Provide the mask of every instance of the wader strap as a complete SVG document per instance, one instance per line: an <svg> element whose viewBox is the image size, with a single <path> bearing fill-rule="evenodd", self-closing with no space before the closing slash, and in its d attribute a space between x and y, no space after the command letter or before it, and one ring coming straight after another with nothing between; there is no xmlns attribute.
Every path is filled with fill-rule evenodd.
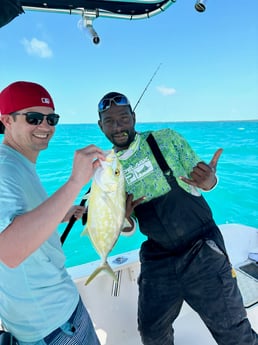
<svg viewBox="0 0 258 345"><path fill-rule="evenodd" d="M146 139L156 160L160 167L165 177L173 176L173 172L169 166L168 165L157 143L153 135L150 133Z"/></svg>

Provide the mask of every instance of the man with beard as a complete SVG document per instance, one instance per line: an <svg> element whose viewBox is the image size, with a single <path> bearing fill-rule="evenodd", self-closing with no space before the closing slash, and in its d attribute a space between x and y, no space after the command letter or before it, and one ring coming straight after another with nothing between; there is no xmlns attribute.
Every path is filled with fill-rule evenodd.
<svg viewBox="0 0 258 345"><path fill-rule="evenodd" d="M180 311L184 300L198 313L219 345L258 345L258 337L252 329L247 317L240 292L237 285L236 277L229 260L221 233L213 218L211 209L201 194L199 190L209 191L217 185L216 166L223 149L217 150L209 164L202 161L180 134L168 128L156 131L148 131L141 133L135 131L136 118L129 101L125 95L115 92L111 92L102 97L98 105L99 121L100 128L113 145L122 164L126 180L127 202L127 215L133 212L139 223L140 231L147 236L147 240L142 244L140 252L141 272L139 277L138 326L143 345L174 345L174 331L172 326Z"/></svg>

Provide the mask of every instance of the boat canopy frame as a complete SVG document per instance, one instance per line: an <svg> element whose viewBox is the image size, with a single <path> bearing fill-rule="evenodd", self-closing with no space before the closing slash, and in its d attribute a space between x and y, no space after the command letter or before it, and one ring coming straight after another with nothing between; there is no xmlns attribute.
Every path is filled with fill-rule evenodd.
<svg viewBox="0 0 258 345"><path fill-rule="evenodd" d="M44 11L60 13L90 15L93 17L104 17L124 19L144 19L164 11L171 5L177 1L175 0L133 0L129 1L123 0L118 1L114 0L74 0L70 1L64 0L49 0L45 1L37 0L21 0L20 2L23 9L33 11Z"/></svg>
<svg viewBox="0 0 258 345"><path fill-rule="evenodd" d="M84 26L89 32L93 38L93 43L99 43L99 38L93 27L92 22L96 18L101 17L123 19L143 19L151 17L167 10L177 0L93 0L13 0L0 0L0 28L5 25L6 25L19 15L27 11L50 12L54 13L79 14L82 16ZM205 12L205 0L196 0L195 9L199 12Z"/></svg>
<svg viewBox="0 0 258 345"><path fill-rule="evenodd" d="M48 12L66 14L74 14L81 15L83 19L83 25L89 32L93 39L93 43L98 44L100 40L98 35L94 29L92 23L96 18L101 17L123 19L145 19L163 12L171 5L177 1L175 0L118 0L48 0L44 1L40 0L1 0L0 5L0 27L6 25L19 15L27 11Z"/></svg>
<svg viewBox="0 0 258 345"><path fill-rule="evenodd" d="M44 1L40 0L1 0L0 7L0 27L7 24L20 14L29 11L41 11L56 13L77 14L93 19L99 17L103 17L123 19L142 19L147 18L165 11L169 6L176 2L176 0L132 0L130 1L124 0L48 0Z"/></svg>

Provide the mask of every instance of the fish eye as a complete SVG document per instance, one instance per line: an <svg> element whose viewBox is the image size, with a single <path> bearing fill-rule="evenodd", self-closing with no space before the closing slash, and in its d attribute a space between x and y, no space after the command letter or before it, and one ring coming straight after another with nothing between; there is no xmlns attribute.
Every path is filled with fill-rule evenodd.
<svg viewBox="0 0 258 345"><path fill-rule="evenodd" d="M115 176L119 176L120 174L120 170L119 169L115 169Z"/></svg>

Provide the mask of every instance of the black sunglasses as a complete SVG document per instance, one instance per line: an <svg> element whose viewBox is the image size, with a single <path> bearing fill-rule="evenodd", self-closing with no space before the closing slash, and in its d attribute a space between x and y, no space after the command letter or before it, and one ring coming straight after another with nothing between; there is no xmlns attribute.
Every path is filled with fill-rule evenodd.
<svg viewBox="0 0 258 345"><path fill-rule="evenodd" d="M114 102L117 106L121 106L130 105L130 103L128 99L123 95L118 95L112 98L105 98L100 101L98 105L98 112L100 113L105 111L111 107L111 102Z"/></svg>
<svg viewBox="0 0 258 345"><path fill-rule="evenodd" d="M39 112L30 112L22 113L16 112L11 115L22 115L26 116L26 122L30 124L31 125L35 125L35 126L39 125L43 122L44 118L45 116L48 124L48 125L53 126L57 125L58 122L60 117L58 114L53 113L46 115Z"/></svg>

